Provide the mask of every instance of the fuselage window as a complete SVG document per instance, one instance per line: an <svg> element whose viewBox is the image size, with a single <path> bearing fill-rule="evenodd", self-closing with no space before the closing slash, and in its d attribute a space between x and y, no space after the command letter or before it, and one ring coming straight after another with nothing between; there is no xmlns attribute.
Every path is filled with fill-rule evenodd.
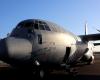
<svg viewBox="0 0 100 80"><path fill-rule="evenodd" d="M39 29L39 28L37 23L34 24L34 29Z"/></svg>
<svg viewBox="0 0 100 80"><path fill-rule="evenodd" d="M40 30L45 30L44 25L42 24L39 25Z"/></svg>
<svg viewBox="0 0 100 80"><path fill-rule="evenodd" d="M45 29L48 31L51 31L48 25L45 25Z"/></svg>
<svg viewBox="0 0 100 80"><path fill-rule="evenodd" d="M38 34L38 43L41 44L42 44L42 35Z"/></svg>

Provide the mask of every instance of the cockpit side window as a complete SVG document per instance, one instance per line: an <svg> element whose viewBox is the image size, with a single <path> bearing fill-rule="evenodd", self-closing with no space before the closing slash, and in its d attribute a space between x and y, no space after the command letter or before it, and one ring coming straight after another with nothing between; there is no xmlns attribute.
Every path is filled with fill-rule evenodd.
<svg viewBox="0 0 100 80"><path fill-rule="evenodd" d="M43 24L39 24L40 31L41 30L45 30L45 29Z"/></svg>
<svg viewBox="0 0 100 80"><path fill-rule="evenodd" d="M34 25L34 29L37 29L38 31L39 27L37 23L36 22Z"/></svg>
<svg viewBox="0 0 100 80"><path fill-rule="evenodd" d="M24 26L24 23L22 22L18 24L17 27L18 28L20 28Z"/></svg>
<svg viewBox="0 0 100 80"><path fill-rule="evenodd" d="M34 21L23 22L19 23L17 27L20 28L24 28L29 29L28 32L31 32L31 29L40 30L42 30L51 31L51 30L47 24L45 22L36 20Z"/></svg>
<svg viewBox="0 0 100 80"><path fill-rule="evenodd" d="M24 24L24 27L30 28L28 27L33 27L33 23L32 22L28 22Z"/></svg>
<svg viewBox="0 0 100 80"><path fill-rule="evenodd" d="M48 31L51 31L49 27L50 26L45 25L45 29Z"/></svg>
<svg viewBox="0 0 100 80"><path fill-rule="evenodd" d="M17 27L20 28L32 28L33 26L33 22L22 22L18 24Z"/></svg>

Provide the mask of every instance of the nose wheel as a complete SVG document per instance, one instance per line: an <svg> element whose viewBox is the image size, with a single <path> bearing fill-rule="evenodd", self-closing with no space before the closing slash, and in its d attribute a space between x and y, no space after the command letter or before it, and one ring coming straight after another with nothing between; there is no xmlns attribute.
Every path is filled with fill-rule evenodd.
<svg viewBox="0 0 100 80"><path fill-rule="evenodd" d="M40 78L40 79L44 78L45 74L46 73L42 70L36 70L35 75L36 78Z"/></svg>
<svg viewBox="0 0 100 80"><path fill-rule="evenodd" d="M40 78L44 78L45 74L46 73L42 70L40 70L39 73Z"/></svg>
<svg viewBox="0 0 100 80"><path fill-rule="evenodd" d="M40 68L38 68L35 72L35 77L38 79L43 79L47 77L48 73L48 71L44 69Z"/></svg>

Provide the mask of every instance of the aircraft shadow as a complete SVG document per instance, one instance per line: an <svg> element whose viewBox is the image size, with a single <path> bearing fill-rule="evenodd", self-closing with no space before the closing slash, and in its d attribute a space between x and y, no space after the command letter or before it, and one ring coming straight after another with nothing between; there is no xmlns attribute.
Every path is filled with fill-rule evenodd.
<svg viewBox="0 0 100 80"><path fill-rule="evenodd" d="M21 72L13 70L2 70L4 71L0 71L0 80L37 80L37 78L35 77L36 76L30 73L25 71ZM47 75L46 79L45 77L44 80L100 80L100 76L98 75L80 75L74 76L63 73L58 73L54 74L55 73ZM42 80L43 80L43 79L42 79Z"/></svg>

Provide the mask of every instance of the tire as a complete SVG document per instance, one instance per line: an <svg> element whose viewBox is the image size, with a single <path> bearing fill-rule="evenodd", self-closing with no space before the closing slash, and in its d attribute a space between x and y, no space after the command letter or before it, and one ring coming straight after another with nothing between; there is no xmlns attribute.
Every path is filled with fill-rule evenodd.
<svg viewBox="0 0 100 80"><path fill-rule="evenodd" d="M43 79L47 77L47 71L43 69L38 69L37 71L36 69L35 76L37 79Z"/></svg>

